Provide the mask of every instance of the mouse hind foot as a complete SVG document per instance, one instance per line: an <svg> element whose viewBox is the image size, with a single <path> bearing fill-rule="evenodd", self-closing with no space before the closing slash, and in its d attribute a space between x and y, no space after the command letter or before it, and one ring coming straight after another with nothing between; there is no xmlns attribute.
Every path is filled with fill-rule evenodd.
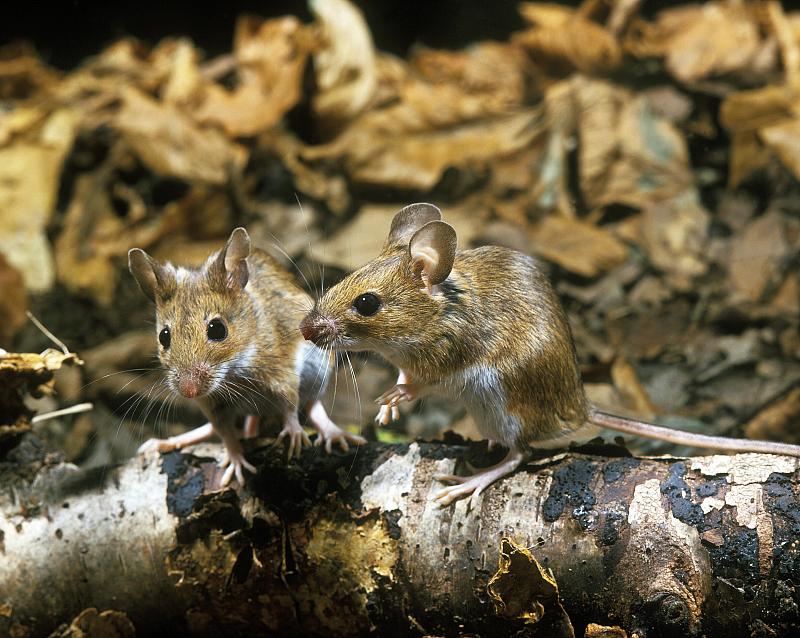
<svg viewBox="0 0 800 638"><path fill-rule="evenodd" d="M366 443L366 439L358 435L352 434L342 429L333 422L328 415L324 407L320 401L315 401L309 408L307 413L309 420L318 433L314 443L315 446L323 446L328 454L332 453L332 447L335 443L340 447L343 452L348 452L350 444L357 445L361 445Z"/></svg>
<svg viewBox="0 0 800 638"><path fill-rule="evenodd" d="M496 481L512 473L520 465L525 455L515 450L510 450L504 459L498 464L478 471L470 476L463 476L436 474L433 478L442 483L454 483L431 494L431 500L442 506L446 506L461 498L470 497L470 508L477 504L477 500L481 493L490 485Z"/></svg>

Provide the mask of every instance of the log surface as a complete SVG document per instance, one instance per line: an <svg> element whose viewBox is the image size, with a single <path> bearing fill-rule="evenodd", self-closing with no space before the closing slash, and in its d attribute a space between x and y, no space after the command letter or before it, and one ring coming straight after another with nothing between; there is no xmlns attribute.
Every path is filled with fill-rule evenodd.
<svg viewBox="0 0 800 638"><path fill-rule="evenodd" d="M800 512L797 458L751 454L686 458L635 458L609 455L621 450L610 445L596 454L572 452L530 461L520 471L489 488L471 511L464 500L443 509L428 500L434 473L465 472L463 457L488 465L485 447L424 443L396 446L371 443L355 452L327 457L316 448L305 451L300 461L286 466L272 446L255 446L248 454L261 470L243 489L217 490L219 445L197 446L188 452L140 457L77 483L69 466L54 464L40 469L35 480L5 481L0 491L0 636L45 636L89 607L122 611L131 619L140 637L170 631L200 635L436 635L555 635L547 606L541 623L526 622L526 600L492 601L486 585L498 569L501 538L528 549L555 577L563 606L579 636L589 622L616 625L639 635L783 635L798 628L800 598L793 583L800 583ZM523 584L527 574L509 574Z"/></svg>

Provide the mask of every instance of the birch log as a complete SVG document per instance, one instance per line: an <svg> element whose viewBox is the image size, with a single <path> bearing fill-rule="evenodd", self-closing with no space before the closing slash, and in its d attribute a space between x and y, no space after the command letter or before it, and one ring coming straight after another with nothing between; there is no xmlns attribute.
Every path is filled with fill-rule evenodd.
<svg viewBox="0 0 800 638"><path fill-rule="evenodd" d="M790 635L799 628L800 519L797 458L751 454L681 458L634 458L608 455L621 448L604 447L605 455L572 452L531 461L514 475L492 486L470 511L466 500L442 509L429 501L433 474L464 471L464 453L486 464L485 447L423 443L395 446L372 443L348 454L326 456L317 449L306 450L301 460L286 466L271 446L252 447L248 458L259 462L260 472L242 489L217 490L219 446L198 446L187 452L134 458L123 466L87 476L74 473L68 466L44 462L32 482L0 471L0 637L43 637L88 607L123 612L141 636L162 635L348 636L571 635L556 608L558 601L533 600L530 563L507 561L502 585L489 597L486 584L498 573L502 538L528 549L544 571L552 570L563 607L579 636L588 623L617 625L638 636L691 635ZM541 602L545 613L537 623L531 610Z"/></svg>

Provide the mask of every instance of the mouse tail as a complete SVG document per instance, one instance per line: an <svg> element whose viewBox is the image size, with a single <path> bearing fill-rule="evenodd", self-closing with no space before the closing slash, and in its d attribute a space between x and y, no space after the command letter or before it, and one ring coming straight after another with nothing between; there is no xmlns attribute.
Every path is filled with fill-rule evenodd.
<svg viewBox="0 0 800 638"><path fill-rule="evenodd" d="M708 449L726 450L732 452L749 452L775 454L794 456L800 456L800 445L796 445L769 441L733 438L707 435L683 431L610 414L593 408L589 415L589 421L596 425L626 434L665 441L670 443Z"/></svg>

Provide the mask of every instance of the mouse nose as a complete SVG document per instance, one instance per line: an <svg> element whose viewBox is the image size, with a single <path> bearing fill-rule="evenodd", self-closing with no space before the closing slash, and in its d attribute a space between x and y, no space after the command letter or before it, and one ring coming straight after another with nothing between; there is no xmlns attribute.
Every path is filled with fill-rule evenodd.
<svg viewBox="0 0 800 638"><path fill-rule="evenodd" d="M314 342L319 338L319 335L314 322L312 315L308 315L300 322L299 328L304 338L305 339Z"/></svg>

